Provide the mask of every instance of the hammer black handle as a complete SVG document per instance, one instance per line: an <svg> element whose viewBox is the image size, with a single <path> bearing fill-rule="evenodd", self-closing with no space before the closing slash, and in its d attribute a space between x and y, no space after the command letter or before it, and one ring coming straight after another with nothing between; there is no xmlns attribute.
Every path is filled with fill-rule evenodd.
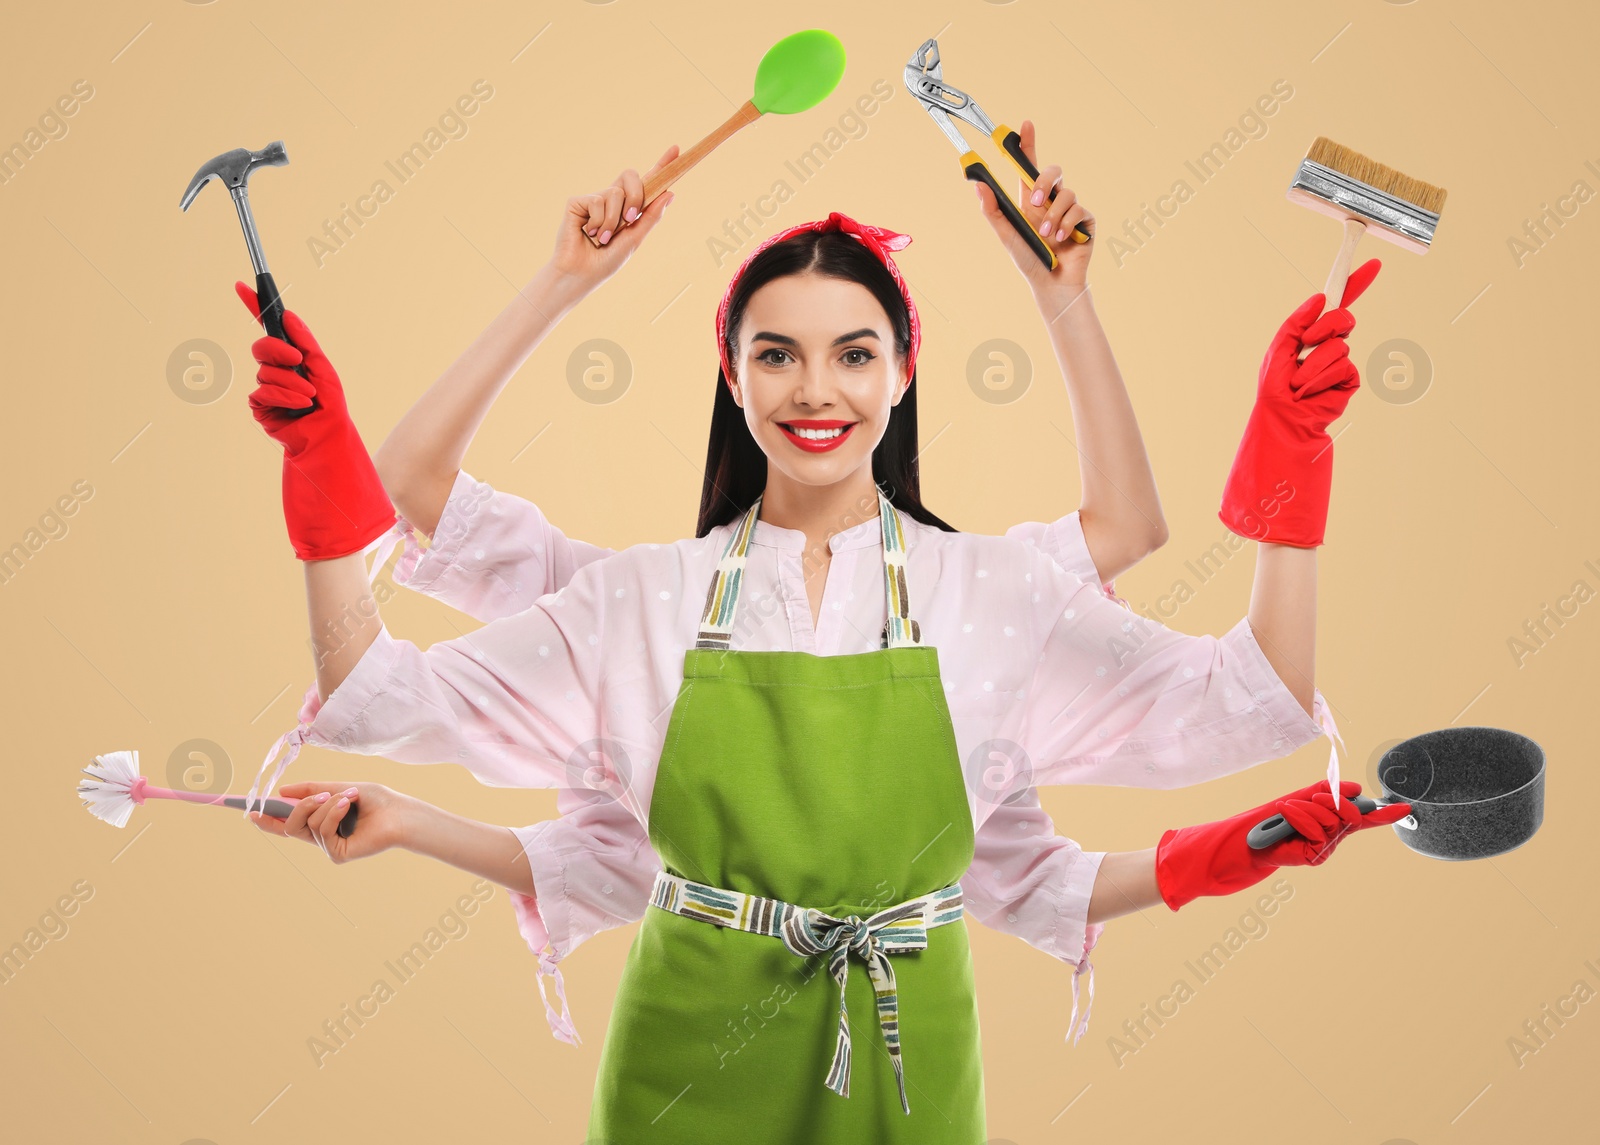
<svg viewBox="0 0 1600 1145"><path fill-rule="evenodd" d="M280 294L270 272L264 272L256 276L256 289L262 322L266 331L270 336L287 341L283 321L284 308ZM285 416L297 418L310 413L320 406L314 397L312 405L303 409L284 409L280 411ZM304 365L294 366L294 371L302 377L308 377Z"/></svg>

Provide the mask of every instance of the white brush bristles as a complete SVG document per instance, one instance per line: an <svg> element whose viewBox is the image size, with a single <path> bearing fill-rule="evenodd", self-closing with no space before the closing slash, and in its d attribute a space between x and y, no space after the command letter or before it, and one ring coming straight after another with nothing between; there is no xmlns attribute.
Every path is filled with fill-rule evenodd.
<svg viewBox="0 0 1600 1145"><path fill-rule="evenodd" d="M77 789L86 808L95 816L118 827L125 827L136 805L129 793L129 789L140 773L137 751L116 751L97 756L94 763L84 768L83 772L95 778L80 780Z"/></svg>

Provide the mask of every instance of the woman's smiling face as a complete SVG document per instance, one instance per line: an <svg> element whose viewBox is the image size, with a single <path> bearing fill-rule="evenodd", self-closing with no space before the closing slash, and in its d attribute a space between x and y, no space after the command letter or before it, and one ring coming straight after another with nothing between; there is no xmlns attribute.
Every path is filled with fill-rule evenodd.
<svg viewBox="0 0 1600 1145"><path fill-rule="evenodd" d="M841 481L864 464L870 470L872 453L886 429L891 409L904 394L903 359L897 351L889 318L873 294L860 283L812 273L777 278L755 291L747 303L737 335L735 399L744 411L749 430L771 463L799 484L828 485Z"/></svg>

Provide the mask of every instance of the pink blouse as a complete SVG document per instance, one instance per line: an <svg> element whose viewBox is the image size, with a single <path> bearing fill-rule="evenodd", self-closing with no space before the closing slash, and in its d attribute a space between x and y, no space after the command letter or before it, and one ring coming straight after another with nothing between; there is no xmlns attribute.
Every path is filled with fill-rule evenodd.
<svg viewBox="0 0 1600 1145"><path fill-rule="evenodd" d="M556 787L559 818L513 829L526 849L538 894L513 896L519 929L540 960L541 978L553 976L564 1013L544 1002L555 1037L576 1042L556 964L589 936L642 917L658 859L645 834L654 768L709 579L734 525L671 544L637 545L618 553L566 537L533 505L460 473L427 551L409 533L394 579L491 622L475 633L421 650L383 630L348 678L325 703L309 688L294 740L409 762L460 762L487 785ZM1088 903L1101 858L1056 833L1034 790L1039 783L1095 783L1166 788L1196 783L1289 753L1331 727L1320 692L1311 719L1275 675L1243 619L1221 638L1178 634L1126 609L1098 580L1075 513L1049 524L1026 522L998 538L940 530L906 518L910 596L926 642L937 647L977 836L975 859L961 885L973 916L1083 970L1102 927L1086 923ZM836 534L819 622L813 630L802 565L804 533L760 522L753 536L737 647L842 654L875 649L885 613L875 517ZM600 747L610 794L594 790L595 748Z"/></svg>
<svg viewBox="0 0 1600 1145"><path fill-rule="evenodd" d="M434 597L482 621L522 611L543 595L564 588L577 568L615 551L565 536L534 504L476 481L464 472L458 475L427 550L403 527L407 547L394 571L395 582ZM563 997L558 963L590 936L642 918L660 861L638 819L618 801L578 800L559 817L513 830L523 842L538 894L510 894L519 930ZM976 834L975 858L962 882L966 910L992 928L1015 935L1068 964L1082 969L1103 927L1086 923L1088 903L1102 853L1085 854L1073 840L1059 836L1032 786L995 808ZM1092 584L1098 576L1075 512L1049 525L1029 522L1007 532L1038 545L1062 566ZM547 1014L557 1038L567 1032L547 1000Z"/></svg>

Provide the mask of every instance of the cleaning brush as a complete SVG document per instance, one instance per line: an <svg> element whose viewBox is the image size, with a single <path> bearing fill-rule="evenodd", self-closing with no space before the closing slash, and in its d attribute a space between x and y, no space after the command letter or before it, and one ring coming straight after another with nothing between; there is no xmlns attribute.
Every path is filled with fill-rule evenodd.
<svg viewBox="0 0 1600 1145"><path fill-rule="evenodd" d="M141 804L148 798L160 798L215 805L244 810L246 806L246 797L177 791L152 785L141 775L137 751L118 751L96 756L95 762L82 770L93 778L80 780L77 789L85 806L93 815L118 827L125 826L135 806ZM263 814L285 820L297 802L276 798L256 800L256 806ZM342 837L347 837L353 832L360 805L353 801L336 831Z"/></svg>
<svg viewBox="0 0 1600 1145"><path fill-rule="evenodd" d="M1376 162L1325 137L1317 137L1303 160L1287 192L1288 200L1344 222L1344 238L1324 288L1329 307L1339 304L1358 241L1369 229L1378 237L1420 254L1431 246L1447 191Z"/></svg>

